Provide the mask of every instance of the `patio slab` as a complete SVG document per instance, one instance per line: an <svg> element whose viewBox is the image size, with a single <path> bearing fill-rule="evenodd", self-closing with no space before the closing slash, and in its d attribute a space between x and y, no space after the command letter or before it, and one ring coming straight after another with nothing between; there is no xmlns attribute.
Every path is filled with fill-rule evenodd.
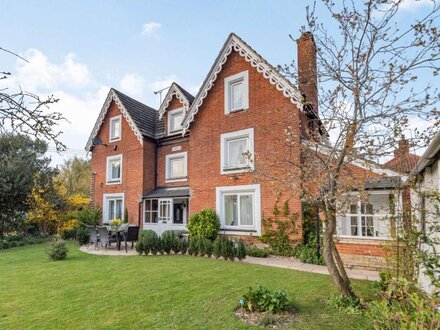
<svg viewBox="0 0 440 330"><path fill-rule="evenodd" d="M87 245L84 245L80 247L80 251L91 254L97 255L118 256L132 256L137 255L137 253L135 249L130 249L130 245L126 254L125 250L125 247L122 246L120 251L118 251L114 245L109 247L107 250L101 246L98 250L97 248L96 250L94 246L87 247Z"/></svg>

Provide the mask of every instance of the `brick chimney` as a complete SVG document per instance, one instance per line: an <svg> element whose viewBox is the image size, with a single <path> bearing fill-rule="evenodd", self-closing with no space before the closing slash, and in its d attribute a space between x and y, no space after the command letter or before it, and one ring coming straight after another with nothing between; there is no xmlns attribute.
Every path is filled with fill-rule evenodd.
<svg viewBox="0 0 440 330"><path fill-rule="evenodd" d="M314 110L318 115L318 101L317 78L316 48L313 36L311 32L303 32L301 36L297 41L298 81L300 91L305 97L307 103L313 105Z"/></svg>
<svg viewBox="0 0 440 330"><path fill-rule="evenodd" d="M404 137L406 136L402 135L400 140L398 144L398 148L394 151L394 157L405 156L406 156L409 154L409 150L410 146L409 141Z"/></svg>

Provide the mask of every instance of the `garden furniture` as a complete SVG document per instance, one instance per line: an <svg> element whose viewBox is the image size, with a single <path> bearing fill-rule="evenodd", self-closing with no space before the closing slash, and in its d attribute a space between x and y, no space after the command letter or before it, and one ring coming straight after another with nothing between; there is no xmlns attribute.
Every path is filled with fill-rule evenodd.
<svg viewBox="0 0 440 330"><path fill-rule="evenodd" d="M108 246L113 242L117 244L118 249L120 248L117 236L118 236L118 233L115 234L117 235L111 235L110 232L106 226L98 226L97 229L98 229L99 237L99 243L101 246L105 246L105 249L108 250Z"/></svg>
<svg viewBox="0 0 440 330"><path fill-rule="evenodd" d="M124 240L126 253L128 253L127 244L128 242L132 242L131 247L132 250L134 246L134 242L138 240L139 228L139 226L128 226L127 231L125 231L121 232L121 235Z"/></svg>
<svg viewBox="0 0 440 330"><path fill-rule="evenodd" d="M89 248L91 244L95 244L95 249L97 249L99 240L98 234L95 226L91 225L86 225L86 227L88 230L89 235L87 248Z"/></svg>

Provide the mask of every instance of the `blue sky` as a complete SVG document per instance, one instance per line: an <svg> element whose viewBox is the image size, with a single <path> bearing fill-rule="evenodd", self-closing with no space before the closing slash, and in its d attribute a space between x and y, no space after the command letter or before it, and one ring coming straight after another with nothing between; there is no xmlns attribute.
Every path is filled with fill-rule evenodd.
<svg viewBox="0 0 440 330"><path fill-rule="evenodd" d="M158 108L159 98L152 91L166 86L175 80L191 92L195 94L208 71L228 34L235 32L274 65L290 63L296 56L296 47L288 35L299 36L299 30L305 23L305 6L312 1L226 1L64 1L18 1L0 0L0 46L23 55L29 60L30 65L4 53L0 53L1 69L13 72L15 77L9 83L19 84L24 88L42 95L53 94L61 99L54 109L63 112L70 122L62 124L63 140L71 150L61 157L69 157L83 149L109 88L114 87L151 106ZM423 5L409 7L408 18L413 10L422 10ZM52 153L56 163L62 158Z"/></svg>

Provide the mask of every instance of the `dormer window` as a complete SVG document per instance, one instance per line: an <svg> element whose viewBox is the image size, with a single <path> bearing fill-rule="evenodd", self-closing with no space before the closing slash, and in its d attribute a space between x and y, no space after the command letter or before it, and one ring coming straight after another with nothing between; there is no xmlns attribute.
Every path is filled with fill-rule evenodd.
<svg viewBox="0 0 440 330"><path fill-rule="evenodd" d="M112 142L119 141L121 138L121 116L119 115L120 116L112 117L110 120L110 135L109 139L111 143Z"/></svg>
<svg viewBox="0 0 440 330"><path fill-rule="evenodd" d="M248 71L244 71L229 77L225 78L225 83L224 87L225 91L225 114L241 111L249 108L249 92Z"/></svg>
<svg viewBox="0 0 440 330"><path fill-rule="evenodd" d="M177 133L182 130L182 123L185 115L184 108L180 108L168 111L168 135Z"/></svg>

